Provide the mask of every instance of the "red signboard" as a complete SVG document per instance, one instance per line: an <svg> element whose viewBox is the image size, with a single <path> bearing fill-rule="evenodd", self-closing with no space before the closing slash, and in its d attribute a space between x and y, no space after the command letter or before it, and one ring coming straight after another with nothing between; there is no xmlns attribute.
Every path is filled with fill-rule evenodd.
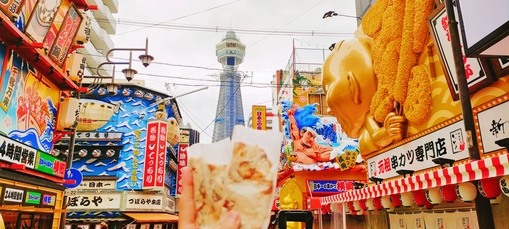
<svg viewBox="0 0 509 229"><path fill-rule="evenodd" d="M155 186L158 187L163 188L164 186L165 164L166 158L166 154L167 130L167 123L160 120L159 125L159 135L157 151L157 167L155 181Z"/></svg>
<svg viewBox="0 0 509 229"><path fill-rule="evenodd" d="M178 168L177 187L176 194L179 195L181 194L182 188L182 169L187 166L187 158L188 154L187 153L187 149L189 145L188 143L179 143L178 154Z"/></svg>
<svg viewBox="0 0 509 229"><path fill-rule="evenodd" d="M72 46L72 42L80 26L83 19L81 14L73 4L67 13L67 14L63 21L58 34L49 54L49 55L53 61L60 66L62 66L69 51Z"/></svg>
<svg viewBox="0 0 509 229"><path fill-rule="evenodd" d="M157 161L159 137L160 133L159 130L159 126L160 126L158 121L149 121L147 125L147 131L145 153L145 162L144 171L143 188L155 188L155 179L157 167Z"/></svg>

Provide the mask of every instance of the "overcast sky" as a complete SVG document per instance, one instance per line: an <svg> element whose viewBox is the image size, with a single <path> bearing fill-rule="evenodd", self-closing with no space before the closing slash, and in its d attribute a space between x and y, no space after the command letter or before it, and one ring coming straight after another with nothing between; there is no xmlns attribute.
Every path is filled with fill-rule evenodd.
<svg viewBox="0 0 509 229"><path fill-rule="evenodd" d="M112 36L116 48L133 48L144 47L145 38L149 37L149 53L155 57L154 63L145 69L137 62L134 66L139 72L134 79L145 80L146 86L159 91L166 91L165 82L170 84L171 94L181 94L208 85L210 89L178 98L179 106L185 123L190 123L192 128L201 132L201 142L211 142L219 88L219 82L214 82L214 76L222 68L215 55L215 46L224 36L230 27L246 46L246 57L238 69L254 77L245 79L241 89L243 97L244 115L247 121L252 105L265 105L270 107L272 97L270 83L276 70L285 68L292 52L292 42L298 48L324 48L327 56L329 45L339 40L351 37L357 26L355 18L337 17L322 19L323 14L330 10L347 15L355 15L355 0L189 0L183 1L151 0L147 1L131 0L121 0L119 4L119 13L114 15L117 21L117 34ZM322 62L324 56L322 51L313 51L297 50L297 62ZM126 53L117 52L114 57L127 58ZM132 55L138 56L139 52Z"/></svg>

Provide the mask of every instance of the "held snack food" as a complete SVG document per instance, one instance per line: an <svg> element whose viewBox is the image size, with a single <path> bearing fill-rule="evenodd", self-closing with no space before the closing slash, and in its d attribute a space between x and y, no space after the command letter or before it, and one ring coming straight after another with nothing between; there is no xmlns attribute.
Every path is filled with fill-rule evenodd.
<svg viewBox="0 0 509 229"><path fill-rule="evenodd" d="M224 217L233 209L241 214L241 228L250 229L267 228L270 217L271 206L274 196L277 173L277 163L279 159L279 150L283 135L277 132L258 131L241 126L236 126L233 133L232 140L227 139L211 144L195 144L188 149L189 157L189 164L193 171L196 213L196 228L218 228Z"/></svg>

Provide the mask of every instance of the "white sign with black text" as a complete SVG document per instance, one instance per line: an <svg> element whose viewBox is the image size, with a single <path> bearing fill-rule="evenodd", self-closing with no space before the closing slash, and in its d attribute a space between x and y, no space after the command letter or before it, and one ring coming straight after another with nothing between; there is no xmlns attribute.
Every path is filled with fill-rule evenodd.
<svg viewBox="0 0 509 229"><path fill-rule="evenodd" d="M418 171L437 166L432 160L436 158L443 158L457 160L468 158L468 150L465 142L466 140L463 121L462 120L445 127L444 127L426 135L416 139L403 145L387 151L367 160L368 166L368 174L370 178L375 177L384 179L398 176L397 170L405 170Z"/></svg>
<svg viewBox="0 0 509 229"><path fill-rule="evenodd" d="M11 202L22 203L23 201L23 199L24 191L20 189L9 188L5 188L5 191L3 200L6 201Z"/></svg>
<svg viewBox="0 0 509 229"><path fill-rule="evenodd" d="M509 102L505 102L500 104L483 111L477 113L477 114L482 142L482 145L484 153L492 152L504 148L495 143L497 141L505 138L509 138Z"/></svg>
<svg viewBox="0 0 509 229"><path fill-rule="evenodd" d="M136 210L141 209L152 209L163 210L163 195L161 194L129 194L131 193L127 194L126 205L126 209Z"/></svg>
<svg viewBox="0 0 509 229"><path fill-rule="evenodd" d="M115 209L119 209L121 205L122 195L121 193L110 194L102 193L95 193L93 194L87 194L71 195L67 197L69 205L67 209L79 209L92 210Z"/></svg>

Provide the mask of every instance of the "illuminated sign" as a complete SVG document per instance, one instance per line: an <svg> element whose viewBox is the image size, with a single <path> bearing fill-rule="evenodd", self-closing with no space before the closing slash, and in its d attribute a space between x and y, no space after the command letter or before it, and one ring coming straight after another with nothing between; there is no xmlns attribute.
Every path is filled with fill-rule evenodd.
<svg viewBox="0 0 509 229"><path fill-rule="evenodd" d="M40 192L28 191L26 192L25 203L28 204L32 204L39 205L41 202L41 198L42 194Z"/></svg>
<svg viewBox="0 0 509 229"><path fill-rule="evenodd" d="M258 130L266 130L266 108L265 106L261 106L253 105L252 108L252 128Z"/></svg>
<svg viewBox="0 0 509 229"><path fill-rule="evenodd" d="M50 206L54 206L55 205L56 197L55 195L51 194L44 194L42 198L42 205Z"/></svg>
<svg viewBox="0 0 509 229"><path fill-rule="evenodd" d="M24 164L28 168L34 168L35 164L36 154L36 150L30 147L8 138L0 134L0 160L16 164Z"/></svg>
<svg viewBox="0 0 509 229"><path fill-rule="evenodd" d="M5 202L9 202L22 203L23 201L24 190L11 188L5 188L5 190L3 200Z"/></svg>
<svg viewBox="0 0 509 229"><path fill-rule="evenodd" d="M37 155L36 163L34 169L41 172L55 176L60 177L64 177L64 173L66 168L66 162L63 161L53 156L39 151Z"/></svg>

